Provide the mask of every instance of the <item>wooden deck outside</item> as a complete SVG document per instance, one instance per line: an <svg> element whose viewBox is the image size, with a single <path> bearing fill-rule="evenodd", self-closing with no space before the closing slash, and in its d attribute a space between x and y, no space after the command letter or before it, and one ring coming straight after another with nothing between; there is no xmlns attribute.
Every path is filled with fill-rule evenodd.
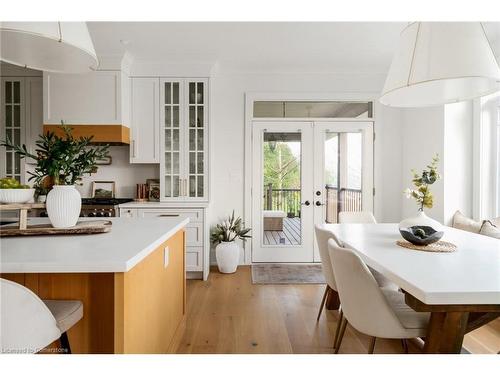
<svg viewBox="0 0 500 375"><path fill-rule="evenodd" d="M283 218L283 231L264 231L264 245L297 245L301 244L301 219L297 217L293 218Z"/></svg>

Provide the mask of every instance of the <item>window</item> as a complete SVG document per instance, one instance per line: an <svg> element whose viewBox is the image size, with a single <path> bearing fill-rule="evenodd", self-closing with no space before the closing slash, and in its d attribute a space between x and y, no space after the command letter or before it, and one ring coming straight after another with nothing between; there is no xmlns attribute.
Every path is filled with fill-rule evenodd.
<svg viewBox="0 0 500 375"><path fill-rule="evenodd" d="M253 114L254 118L373 118L373 102L354 102L332 101L254 101Z"/></svg>

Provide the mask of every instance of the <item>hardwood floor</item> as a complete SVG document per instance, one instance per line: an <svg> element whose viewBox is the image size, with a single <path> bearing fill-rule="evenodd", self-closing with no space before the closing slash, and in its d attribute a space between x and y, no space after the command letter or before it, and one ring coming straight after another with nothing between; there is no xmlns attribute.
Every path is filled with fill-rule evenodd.
<svg viewBox="0 0 500 375"><path fill-rule="evenodd" d="M207 282L189 279L187 289L187 316L186 329L177 353L332 353L333 338L339 313L330 311L323 312L320 322L316 322L316 316L324 289L324 285L252 285L250 267L239 267L238 271L231 275L224 275L213 269ZM352 327L347 327L340 353L367 353L369 346L369 337L355 331ZM375 345L375 353L402 353L403 349L399 340L380 340ZM416 348L410 345L410 352L416 352Z"/></svg>
<svg viewBox="0 0 500 375"><path fill-rule="evenodd" d="M177 353L267 353L271 354L288 353L332 353L333 338L338 319L338 313L334 311L323 312L320 321L316 323L316 317L324 289L324 285L252 285L251 280L251 268L241 266L235 274L227 275L220 274L216 269L212 269L208 281L188 280L187 291L187 313L186 329ZM497 353L500 349L500 319L467 335L464 345L472 353ZM370 342L369 338L348 326L339 353L367 353ZM403 353L402 343L398 340L377 339L374 353ZM411 354L419 351L410 342L409 349Z"/></svg>

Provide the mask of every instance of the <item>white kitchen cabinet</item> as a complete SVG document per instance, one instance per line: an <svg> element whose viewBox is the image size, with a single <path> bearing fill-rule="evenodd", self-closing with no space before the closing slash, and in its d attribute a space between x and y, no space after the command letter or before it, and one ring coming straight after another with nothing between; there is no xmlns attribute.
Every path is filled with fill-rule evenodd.
<svg viewBox="0 0 500 375"><path fill-rule="evenodd" d="M26 144L29 152L35 153L35 142L42 130L42 77L30 77L2 77L1 82L0 98L1 108L0 139L4 139L8 138L18 145ZM15 178L22 183L26 183L25 174L25 163L29 163L32 159L22 159L12 150L1 147L0 152L0 177L8 177Z"/></svg>
<svg viewBox="0 0 500 375"><path fill-rule="evenodd" d="M35 154L36 147L36 143L35 143L43 132L43 81L42 77L25 77L26 117L26 132L25 130L26 145L30 153ZM35 163L31 160L27 160L26 163Z"/></svg>
<svg viewBox="0 0 500 375"><path fill-rule="evenodd" d="M175 79L161 78L160 83L160 171L161 201L199 201L204 202L208 201L208 79L194 78Z"/></svg>
<svg viewBox="0 0 500 375"><path fill-rule="evenodd" d="M135 77L131 79L131 102L130 106L131 112L131 126L130 159L130 163L159 163L160 159L159 132L160 128L159 123L159 78L143 78Z"/></svg>
<svg viewBox="0 0 500 375"><path fill-rule="evenodd" d="M128 111L126 107L130 103L122 103L122 98L128 96L122 92L129 89L127 83L129 79L124 73L114 70L109 71L98 71L82 74L64 74L47 72L43 73L43 103L44 124L51 125L59 125L61 120L68 124L75 125L120 125L129 126Z"/></svg>
<svg viewBox="0 0 500 375"><path fill-rule="evenodd" d="M120 217L145 218L179 217L184 218L189 218L189 223L185 226L186 240L186 269L189 278L200 278L207 279L209 271L209 256L210 246L209 242L205 208L189 207L185 207L165 208L161 202L156 205L150 201L138 207L146 206L151 208L129 208L126 203L124 207L120 207ZM132 207L138 204L130 203Z"/></svg>

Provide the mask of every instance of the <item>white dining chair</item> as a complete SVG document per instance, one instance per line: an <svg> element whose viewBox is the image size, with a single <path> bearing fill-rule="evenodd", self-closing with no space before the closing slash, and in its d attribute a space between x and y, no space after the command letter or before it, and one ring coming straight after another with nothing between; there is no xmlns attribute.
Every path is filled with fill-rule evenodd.
<svg viewBox="0 0 500 375"><path fill-rule="evenodd" d="M372 337L370 342L369 353L373 353L376 338L407 339L425 336L430 314L426 313L416 312L405 304L403 293L388 289L380 288L371 272L361 258L350 249L340 247L334 240L329 240L328 245L331 262L342 305L343 315L338 339L335 345L335 353L339 351L347 324L349 324L360 332Z"/></svg>
<svg viewBox="0 0 500 375"><path fill-rule="evenodd" d="M368 211L359 211L357 212L343 211L339 213L339 223L366 224L376 224L377 222L372 212ZM369 267L379 286L389 289L395 290L399 289L397 285L393 283L379 272ZM338 245L340 243L337 241Z"/></svg>
<svg viewBox="0 0 500 375"><path fill-rule="evenodd" d="M377 223L377 222L372 212L366 211L359 211L355 212L347 211L340 211L339 214L339 223L354 223L369 224L373 224Z"/></svg>
<svg viewBox="0 0 500 375"><path fill-rule="evenodd" d="M66 332L83 317L83 306L81 301L59 300L42 300L30 290L22 285L5 279L0 279L0 307L1 349L1 353L36 353L59 338L63 352L70 354L71 350Z"/></svg>

